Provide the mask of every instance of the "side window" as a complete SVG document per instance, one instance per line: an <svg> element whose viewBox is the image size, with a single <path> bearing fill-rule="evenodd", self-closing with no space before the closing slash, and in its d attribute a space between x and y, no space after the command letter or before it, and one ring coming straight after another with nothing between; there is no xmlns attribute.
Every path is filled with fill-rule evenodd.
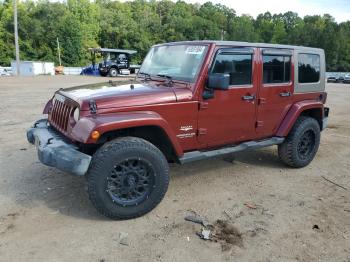
<svg viewBox="0 0 350 262"><path fill-rule="evenodd" d="M267 84L270 83L287 83L290 81L291 77L291 56L283 55L263 55L263 83Z"/></svg>
<svg viewBox="0 0 350 262"><path fill-rule="evenodd" d="M119 54L119 57L118 57L120 61L122 61L126 60L126 55L124 54Z"/></svg>
<svg viewBox="0 0 350 262"><path fill-rule="evenodd" d="M226 53L222 53L217 55L212 71L212 73L226 73L230 75L230 85L248 85L252 83L252 54L238 54Z"/></svg>
<svg viewBox="0 0 350 262"><path fill-rule="evenodd" d="M298 82L301 83L314 83L319 81L320 77L320 56L315 54L299 54L298 57Z"/></svg>

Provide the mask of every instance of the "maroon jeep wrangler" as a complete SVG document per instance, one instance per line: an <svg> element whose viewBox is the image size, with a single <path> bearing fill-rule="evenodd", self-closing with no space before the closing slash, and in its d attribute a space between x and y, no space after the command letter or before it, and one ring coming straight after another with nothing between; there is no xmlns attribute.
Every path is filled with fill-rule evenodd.
<svg viewBox="0 0 350 262"><path fill-rule="evenodd" d="M329 111L324 105L327 97L325 90L325 60L324 51L320 49L295 46L223 41L197 41L161 44L152 47L147 55L135 80L122 83L112 82L88 85L58 90L42 112L49 117L38 121L27 132L28 141L36 145L40 162L77 175L86 176L89 197L98 211L109 218L124 219L141 216L156 207L166 193L169 181L169 162L184 163L237 152L242 150L277 145L280 159L290 167L304 167L312 161L319 147L321 130L325 129Z"/></svg>

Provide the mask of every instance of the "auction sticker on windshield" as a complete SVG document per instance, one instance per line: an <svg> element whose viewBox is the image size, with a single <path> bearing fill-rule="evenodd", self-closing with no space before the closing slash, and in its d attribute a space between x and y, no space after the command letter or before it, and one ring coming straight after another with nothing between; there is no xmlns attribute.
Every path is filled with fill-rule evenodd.
<svg viewBox="0 0 350 262"><path fill-rule="evenodd" d="M204 52L205 48L205 46L188 46L186 50L186 53L189 54L202 54Z"/></svg>

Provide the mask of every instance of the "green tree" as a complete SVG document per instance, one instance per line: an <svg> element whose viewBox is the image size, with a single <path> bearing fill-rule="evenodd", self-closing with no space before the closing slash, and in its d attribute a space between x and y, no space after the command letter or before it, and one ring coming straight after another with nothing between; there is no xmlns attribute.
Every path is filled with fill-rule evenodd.
<svg viewBox="0 0 350 262"><path fill-rule="evenodd" d="M239 17L235 17L230 23L228 31L228 40L244 41L255 42L259 40L259 36L254 26L254 20L251 16L243 15Z"/></svg>
<svg viewBox="0 0 350 262"><path fill-rule="evenodd" d="M255 23L255 27L257 30L260 37L260 41L268 43L272 41L271 40L273 36L273 29L274 27L271 13L267 12L266 13L258 15Z"/></svg>
<svg viewBox="0 0 350 262"><path fill-rule="evenodd" d="M8 1L6 1L1 4L0 5L0 65L9 65L14 56L15 53L14 48L13 25L12 20L13 22L13 16L12 3Z"/></svg>
<svg viewBox="0 0 350 262"><path fill-rule="evenodd" d="M339 26L338 38L340 40L338 41L339 45L338 57L337 66L333 69L336 71L350 71L350 21L349 21L342 23Z"/></svg>
<svg viewBox="0 0 350 262"><path fill-rule="evenodd" d="M284 21L278 20L274 22L273 28L273 32L271 40L271 43L277 43L282 44L287 42L287 33L285 29L285 26L283 22Z"/></svg>
<svg viewBox="0 0 350 262"><path fill-rule="evenodd" d="M76 17L72 14L68 14L64 19L60 27L60 31L62 50L62 60L65 66L66 65L79 66L84 57L83 40L83 36L82 27L80 23Z"/></svg>
<svg viewBox="0 0 350 262"><path fill-rule="evenodd" d="M83 65L89 62L89 53L86 48L99 46L103 47L133 49L137 50L138 54L134 57L136 62L141 62L150 47L157 43L173 41L213 39L219 40L223 37L227 40L275 43L301 45L323 48L325 50L328 70L350 71L350 21L338 25L330 15L300 17L294 12L273 15L268 12L261 14L255 19L247 15L237 16L234 10L223 5L209 2L202 4L189 4L182 0L175 2L168 0L135 0L123 2L111 0L69 0L62 2L55 2L48 0L25 0L19 2L18 8L19 16L19 39L21 59L54 61L57 65L57 48L56 39L59 38L62 49L62 57L64 65ZM14 58L13 13L13 0L0 0L0 65L9 65Z"/></svg>

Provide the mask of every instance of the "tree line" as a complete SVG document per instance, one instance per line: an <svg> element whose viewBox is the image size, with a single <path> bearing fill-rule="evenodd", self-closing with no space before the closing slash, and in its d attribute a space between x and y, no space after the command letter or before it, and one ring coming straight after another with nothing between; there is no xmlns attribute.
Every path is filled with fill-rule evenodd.
<svg viewBox="0 0 350 262"><path fill-rule="evenodd" d="M58 62L56 38L61 44L62 61L65 66L80 66L88 64L91 56L86 48L99 46L109 48L135 49L139 52L134 58L135 62L141 62L147 51L153 44L173 41L190 40L215 39L286 44L300 45L323 48L326 54L327 66L327 71L350 71L350 21L338 23L329 14L299 17L297 13L291 12L273 15L268 12L258 15L256 19L247 15L238 16L235 10L226 6L209 2L201 5L197 4L189 4L181 0L174 2L168 0L154 1L137 0L125 2L107 0L68 0L64 2L51 2L47 0L27 0L19 2L18 9L20 56L22 60L37 60ZM0 65L9 65L15 56L13 25L13 0L0 0Z"/></svg>

